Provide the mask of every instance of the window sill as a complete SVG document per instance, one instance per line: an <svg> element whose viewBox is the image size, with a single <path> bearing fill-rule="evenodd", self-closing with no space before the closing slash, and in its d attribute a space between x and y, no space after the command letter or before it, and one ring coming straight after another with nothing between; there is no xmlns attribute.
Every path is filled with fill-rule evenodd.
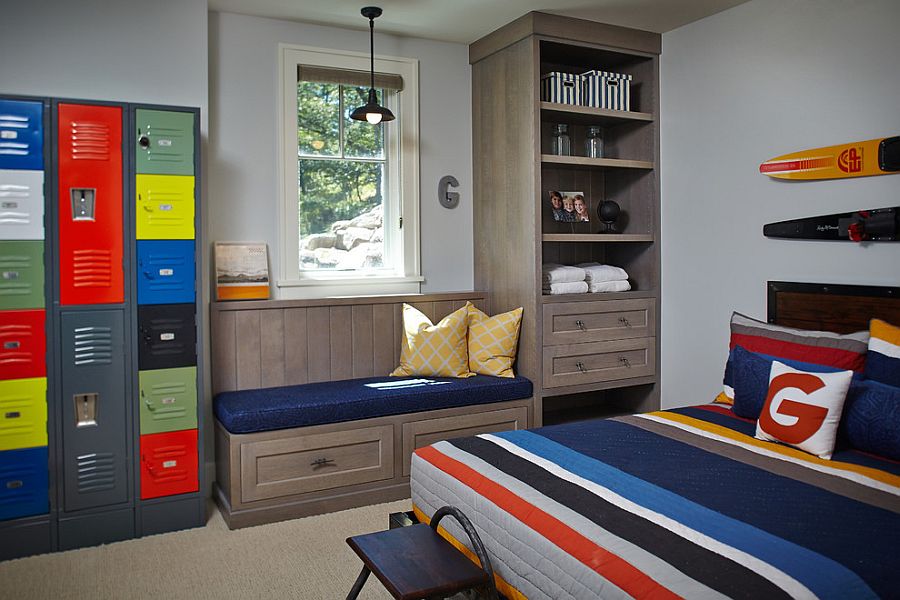
<svg viewBox="0 0 900 600"><path fill-rule="evenodd" d="M425 278L421 276L369 276L367 277L325 277L289 280L280 280L276 282L278 299L312 299L334 297L342 297L403 294L418 294L421 290L421 284Z"/></svg>

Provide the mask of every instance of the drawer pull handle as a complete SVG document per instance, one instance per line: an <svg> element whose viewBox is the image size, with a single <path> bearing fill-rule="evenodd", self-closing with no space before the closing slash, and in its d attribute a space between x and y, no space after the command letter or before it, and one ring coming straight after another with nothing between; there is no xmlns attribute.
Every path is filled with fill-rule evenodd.
<svg viewBox="0 0 900 600"><path fill-rule="evenodd" d="M620 357L619 359L626 368L630 368L631 366L629 360L625 357Z"/></svg>
<svg viewBox="0 0 900 600"><path fill-rule="evenodd" d="M579 361L575 364L582 373L586 373L587 371L583 363L584 362Z"/></svg>
<svg viewBox="0 0 900 600"><path fill-rule="evenodd" d="M586 327L583 321L579 319L575 323L578 328L582 331L586 331Z"/></svg>
<svg viewBox="0 0 900 600"><path fill-rule="evenodd" d="M328 466L336 466L333 459L320 458L311 462L310 465L315 470Z"/></svg>
<svg viewBox="0 0 900 600"><path fill-rule="evenodd" d="M629 321L626 317L619 317L619 322L626 327L630 327L632 326Z"/></svg>

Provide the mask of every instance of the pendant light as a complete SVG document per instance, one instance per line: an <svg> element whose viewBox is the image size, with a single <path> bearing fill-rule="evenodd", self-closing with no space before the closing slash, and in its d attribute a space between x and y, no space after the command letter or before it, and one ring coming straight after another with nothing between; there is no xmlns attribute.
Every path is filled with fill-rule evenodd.
<svg viewBox="0 0 900 600"><path fill-rule="evenodd" d="M376 91L374 87L374 19L378 17L382 14L382 9L378 7L366 7L361 10L361 15L369 19L370 29L370 68L371 82L366 105L356 108L351 114L349 118L360 121L367 121L374 125L383 121L385 122L394 120L395 116L388 108L379 106Z"/></svg>

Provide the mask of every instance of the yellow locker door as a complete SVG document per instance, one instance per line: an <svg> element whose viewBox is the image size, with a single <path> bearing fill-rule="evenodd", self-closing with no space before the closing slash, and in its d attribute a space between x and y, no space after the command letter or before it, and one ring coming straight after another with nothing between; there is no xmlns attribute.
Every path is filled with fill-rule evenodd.
<svg viewBox="0 0 900 600"><path fill-rule="evenodd" d="M42 446L48 445L47 423L46 378L31 378L14 380L0 381L0 451Z"/></svg>
<svg viewBox="0 0 900 600"><path fill-rule="evenodd" d="M195 180L193 176L159 175L137 174L136 179L136 191L137 199L136 236L138 240L157 239L195 239L194 225L194 203Z"/></svg>

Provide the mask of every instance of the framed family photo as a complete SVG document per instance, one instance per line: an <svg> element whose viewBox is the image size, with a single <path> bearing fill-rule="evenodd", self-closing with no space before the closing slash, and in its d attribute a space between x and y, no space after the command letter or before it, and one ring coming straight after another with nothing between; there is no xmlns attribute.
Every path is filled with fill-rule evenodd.
<svg viewBox="0 0 900 600"><path fill-rule="evenodd" d="M576 223L581 222L590 222L590 212L588 208L588 203L583 192L573 191L554 191L552 190L548 192L548 200L554 220L558 222Z"/></svg>
<svg viewBox="0 0 900 600"><path fill-rule="evenodd" d="M220 300L269 299L269 277L267 247L264 242L215 242L214 255L216 274L216 299Z"/></svg>

